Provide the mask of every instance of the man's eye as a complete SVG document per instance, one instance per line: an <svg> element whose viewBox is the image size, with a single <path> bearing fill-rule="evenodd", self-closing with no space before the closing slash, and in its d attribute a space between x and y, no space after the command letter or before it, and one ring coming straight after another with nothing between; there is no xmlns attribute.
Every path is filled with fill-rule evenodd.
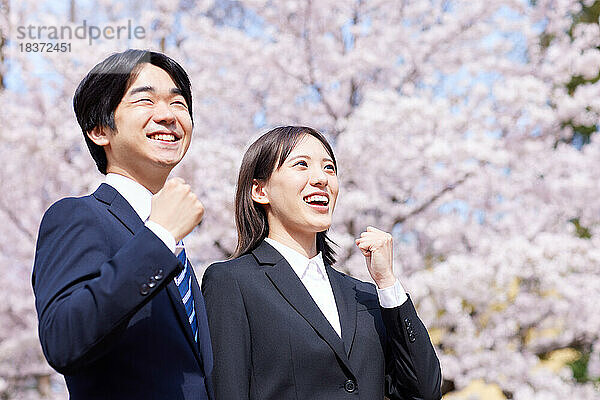
<svg viewBox="0 0 600 400"><path fill-rule="evenodd" d="M188 108L187 107L187 106L185 102L183 101L175 101L170 104L172 104L184 107Z"/></svg>
<svg viewBox="0 0 600 400"><path fill-rule="evenodd" d="M152 100L148 98L141 98L143 99L139 99L134 102L135 103L152 103Z"/></svg>

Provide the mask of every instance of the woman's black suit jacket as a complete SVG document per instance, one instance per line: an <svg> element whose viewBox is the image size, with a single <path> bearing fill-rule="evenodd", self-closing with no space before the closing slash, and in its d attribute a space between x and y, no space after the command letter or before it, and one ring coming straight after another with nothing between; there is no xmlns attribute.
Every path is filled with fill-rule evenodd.
<svg viewBox="0 0 600 400"><path fill-rule="evenodd" d="M357 280L326 266L337 306L342 330L342 339L337 335L285 258L264 240L255 250L234 260L212 264L206 271L201 285L206 303L214 355L213 379L216 400L267 400L352 399L375 400L384 399L384 394L393 399L439 399L441 376L439 362L430 341L426 329L418 317L410 298L399 307L386 309L379 306L375 285Z"/></svg>

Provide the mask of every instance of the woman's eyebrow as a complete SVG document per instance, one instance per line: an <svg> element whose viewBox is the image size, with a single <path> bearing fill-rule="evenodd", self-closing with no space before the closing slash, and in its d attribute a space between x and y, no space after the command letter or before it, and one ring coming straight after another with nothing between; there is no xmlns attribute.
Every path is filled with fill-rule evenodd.
<svg viewBox="0 0 600 400"><path fill-rule="evenodd" d="M298 154L300 155L295 155L291 157L288 158L289 161L290 159L290 161L295 159L302 158L311 158L310 156L303 154Z"/></svg>
<svg viewBox="0 0 600 400"><path fill-rule="evenodd" d="M305 158L310 159L312 158L308 155L304 154L300 154L288 158L289 161L299 158ZM325 157L321 160L323 161L327 161L332 162L334 161L329 157Z"/></svg>

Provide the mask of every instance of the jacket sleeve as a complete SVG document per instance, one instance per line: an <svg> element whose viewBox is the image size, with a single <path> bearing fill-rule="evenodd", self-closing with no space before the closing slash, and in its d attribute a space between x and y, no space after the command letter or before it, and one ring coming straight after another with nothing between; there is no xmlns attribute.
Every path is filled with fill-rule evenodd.
<svg viewBox="0 0 600 400"><path fill-rule="evenodd" d="M202 282L202 290L205 297L206 306L214 357L213 382L216 399L233 399L240 400L249 399L251 371L250 338L250 330L242 293L238 282L231 274L229 269L233 268L229 262L211 265L205 272Z"/></svg>
<svg viewBox="0 0 600 400"><path fill-rule="evenodd" d="M63 374L72 373L108 352L125 329L130 318L145 304L182 268L180 263L159 238L145 226L119 247L106 228L106 215L102 214L83 199L68 198L55 203L45 214L41 223L36 250L32 279L39 322L39 335L43 351L50 365Z"/></svg>
<svg viewBox="0 0 600 400"><path fill-rule="evenodd" d="M436 400L441 399L441 370L438 358L432 345L427 330L417 314L410 297L401 305L394 308L381 308L382 315L386 331L386 394L390 399L399 400Z"/></svg>

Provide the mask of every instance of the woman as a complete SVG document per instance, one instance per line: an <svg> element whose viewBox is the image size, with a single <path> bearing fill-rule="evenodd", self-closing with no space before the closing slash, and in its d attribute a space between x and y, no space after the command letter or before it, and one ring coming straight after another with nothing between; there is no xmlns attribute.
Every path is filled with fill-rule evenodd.
<svg viewBox="0 0 600 400"><path fill-rule="evenodd" d="M331 147L319 132L307 127L279 127L261 136L246 152L240 169L235 203L238 244L232 260L211 265L204 275L203 284L215 361L213 371L216 400L260 399L264 400L305 399L383 399L384 394L393 399L439 399L441 375L439 364L425 328L417 316L414 307L392 272L392 239L389 234L370 227L355 242L365 258L368 270L377 286L356 280L333 269L334 253L326 234L338 194L337 165Z"/></svg>

